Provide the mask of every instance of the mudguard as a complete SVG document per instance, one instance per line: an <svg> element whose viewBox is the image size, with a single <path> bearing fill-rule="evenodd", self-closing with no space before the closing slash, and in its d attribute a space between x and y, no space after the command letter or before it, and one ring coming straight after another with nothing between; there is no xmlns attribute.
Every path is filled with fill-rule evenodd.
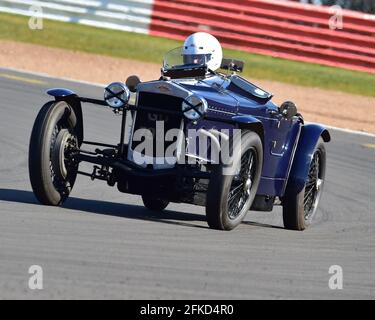
<svg viewBox="0 0 375 320"><path fill-rule="evenodd" d="M240 115L238 116L233 116L232 119L233 122L238 125L238 128L251 130L257 133L260 137L263 143L264 139L264 130L262 122L256 118L252 116L248 115Z"/></svg>
<svg viewBox="0 0 375 320"><path fill-rule="evenodd" d="M46 93L49 95L54 97L56 101L66 101L73 109L77 118L77 123L76 127L78 140L79 141L79 145L81 145L84 138L83 125L83 116L81 102L79 98L75 92L69 89L61 88L55 88L53 89L49 89Z"/></svg>
<svg viewBox="0 0 375 320"><path fill-rule="evenodd" d="M69 89L61 88L52 88L54 89L49 89L47 92L47 94L54 97L55 99L60 100L64 100L63 98L73 97L77 97L77 94L73 91Z"/></svg>
<svg viewBox="0 0 375 320"><path fill-rule="evenodd" d="M284 194L296 194L300 192L303 188L308 175L309 167L312 160L313 154L316 146L320 137L322 137L324 142L329 142L331 139L329 131L324 127L320 125L314 124L307 124L302 127L301 133L295 153L291 170L289 176L286 189Z"/></svg>

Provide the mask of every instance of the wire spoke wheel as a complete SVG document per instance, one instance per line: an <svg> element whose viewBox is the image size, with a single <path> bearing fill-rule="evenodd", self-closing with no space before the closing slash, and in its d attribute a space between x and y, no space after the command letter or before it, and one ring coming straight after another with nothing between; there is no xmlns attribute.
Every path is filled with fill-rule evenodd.
<svg viewBox="0 0 375 320"><path fill-rule="evenodd" d="M61 129L61 125L56 124L53 130L51 138L50 149L50 162L49 160L50 166L50 172L52 181L57 190L61 190L62 184L61 179L59 179L56 173L56 170L58 170L57 166L54 162L54 150L56 146L56 141L59 133Z"/></svg>
<svg viewBox="0 0 375 320"><path fill-rule="evenodd" d="M241 158L241 166L239 172L233 179L228 196L228 215L230 219L235 219L241 212L244 206L248 200L250 195L251 188L253 183L256 170L254 158L255 156L255 151L252 147L244 153Z"/></svg>
<svg viewBox="0 0 375 320"><path fill-rule="evenodd" d="M320 194L322 190L323 180L321 174L321 154L318 149L314 154L313 158L310 165L309 172L307 180L305 187L305 192L303 202L304 211L305 215L305 220L311 220L316 211Z"/></svg>
<svg viewBox="0 0 375 320"><path fill-rule="evenodd" d="M282 200L283 210L283 217L284 227L291 230L304 230L311 225L319 204L323 189L326 169L326 152L323 139L320 138L315 147L308 169L307 175L304 186L300 191L296 192L294 190L286 193Z"/></svg>
<svg viewBox="0 0 375 320"><path fill-rule="evenodd" d="M29 151L29 171L30 179L34 193L40 202L47 205L60 205L66 200L70 193L75 182L78 170L78 164L72 157L79 148L79 143L76 131L77 118L72 107L66 101L53 101L44 105L40 111L34 124L30 140Z"/></svg>
<svg viewBox="0 0 375 320"><path fill-rule="evenodd" d="M72 161L71 155L78 147L78 141L76 135L70 132L71 131L68 127L68 123L65 121L61 121L55 125L51 138L50 151L50 166L51 178L56 190L63 194L70 191L72 188L71 180L72 172L74 173L77 168L77 164Z"/></svg>
<svg viewBox="0 0 375 320"><path fill-rule="evenodd" d="M243 220L248 212L255 198L260 181L263 163L263 146L259 135L254 132L245 130L241 132L241 136L234 138L233 145L233 150L236 150L234 159L229 165L223 163L214 167L211 175L207 192L206 209L207 222L211 228L222 230L231 230L238 226Z"/></svg>

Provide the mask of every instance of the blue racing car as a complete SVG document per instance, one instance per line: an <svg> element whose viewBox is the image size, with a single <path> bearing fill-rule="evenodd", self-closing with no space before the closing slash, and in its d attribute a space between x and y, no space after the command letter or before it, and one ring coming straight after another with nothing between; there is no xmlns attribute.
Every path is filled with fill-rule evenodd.
<svg viewBox="0 0 375 320"><path fill-rule="evenodd" d="M325 143L330 141L330 135L326 128L317 124L305 124L294 103L288 101L279 106L272 102L272 95L238 75L244 67L241 61L223 58L221 46L217 39L207 33L199 32L188 37L181 48L174 49L165 56L160 79L142 83L137 76L130 76L125 83L115 82L105 88L103 100L82 97L68 89L58 88L47 91L54 99L43 106L36 119L30 140L29 163L30 178L33 190L38 200L45 205L61 205L68 197L79 174L106 181L110 186L116 186L120 192L141 195L145 206L151 210L162 211L171 202L181 202L205 206L208 225L214 229L231 230L241 223L249 210L271 211L275 205L282 205L285 229L304 230L312 221L320 199L325 178L326 162ZM84 139L82 108L83 103L103 105L122 115L121 139L117 145L88 141ZM92 173L78 170L80 162L93 163Z"/></svg>

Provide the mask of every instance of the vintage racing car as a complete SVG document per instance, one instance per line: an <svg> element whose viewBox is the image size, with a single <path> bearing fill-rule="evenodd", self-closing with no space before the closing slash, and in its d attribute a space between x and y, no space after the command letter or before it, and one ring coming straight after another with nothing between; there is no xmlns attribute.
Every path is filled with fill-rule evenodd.
<svg viewBox="0 0 375 320"><path fill-rule="evenodd" d="M32 188L38 200L45 205L61 205L68 197L79 174L106 181L110 186L116 186L120 192L141 195L145 206L150 209L160 211L166 208L169 202L181 202L205 206L208 225L213 229L230 230L240 224L249 210L271 211L275 205L282 205L284 226L289 229L303 230L310 224L317 209L325 178L326 154L324 143L330 141L330 135L326 128L317 124L305 124L294 103L289 101L278 106L271 101L273 95L237 75L243 68L243 62L232 59L223 59L220 43L212 36L206 33L196 33L187 38L183 47L172 50L165 57L160 80L143 82L136 76L129 77L125 83L112 83L105 90L103 100L82 97L68 89L58 88L47 91L54 99L43 106L37 117L31 134L29 154L29 171ZM117 145L85 141L82 111L82 103L96 104L111 108L114 112L122 114L121 139ZM93 163L93 172L83 172L78 169L81 162ZM94 150L89 151L87 146L97 146Z"/></svg>

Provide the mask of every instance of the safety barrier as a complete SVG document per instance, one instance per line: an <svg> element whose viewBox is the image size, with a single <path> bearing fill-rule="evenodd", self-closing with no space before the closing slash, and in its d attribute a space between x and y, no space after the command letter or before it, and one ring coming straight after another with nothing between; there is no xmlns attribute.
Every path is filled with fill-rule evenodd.
<svg viewBox="0 0 375 320"><path fill-rule="evenodd" d="M328 8L286 1L266 0L239 0L232 2L221 0L175 0L171 1L155 0L150 30L150 34L177 39L183 39L186 35L199 30L207 30L218 38L227 47L277 57L375 73L375 16L344 10L340 12L343 16L343 30L330 30L329 24L332 14Z"/></svg>
<svg viewBox="0 0 375 320"><path fill-rule="evenodd" d="M29 16L39 7L43 9L43 17L49 19L83 24L98 27L107 28L131 32L144 33L148 34L151 19L153 0L51 0L47 1L39 0L0 0L0 12L14 13Z"/></svg>
<svg viewBox="0 0 375 320"><path fill-rule="evenodd" d="M239 49L250 52L283 58L375 73L375 16L347 10L342 10L343 30L331 30L328 25L333 13L328 8L288 1L268 0L239 0L235 1L219 0L60 0L47 1L27 0L0 0L0 11L27 15L31 15L30 6L42 7L44 17L52 19L126 31L143 33L181 40L191 33L201 30L210 32L220 40L224 47Z"/></svg>

